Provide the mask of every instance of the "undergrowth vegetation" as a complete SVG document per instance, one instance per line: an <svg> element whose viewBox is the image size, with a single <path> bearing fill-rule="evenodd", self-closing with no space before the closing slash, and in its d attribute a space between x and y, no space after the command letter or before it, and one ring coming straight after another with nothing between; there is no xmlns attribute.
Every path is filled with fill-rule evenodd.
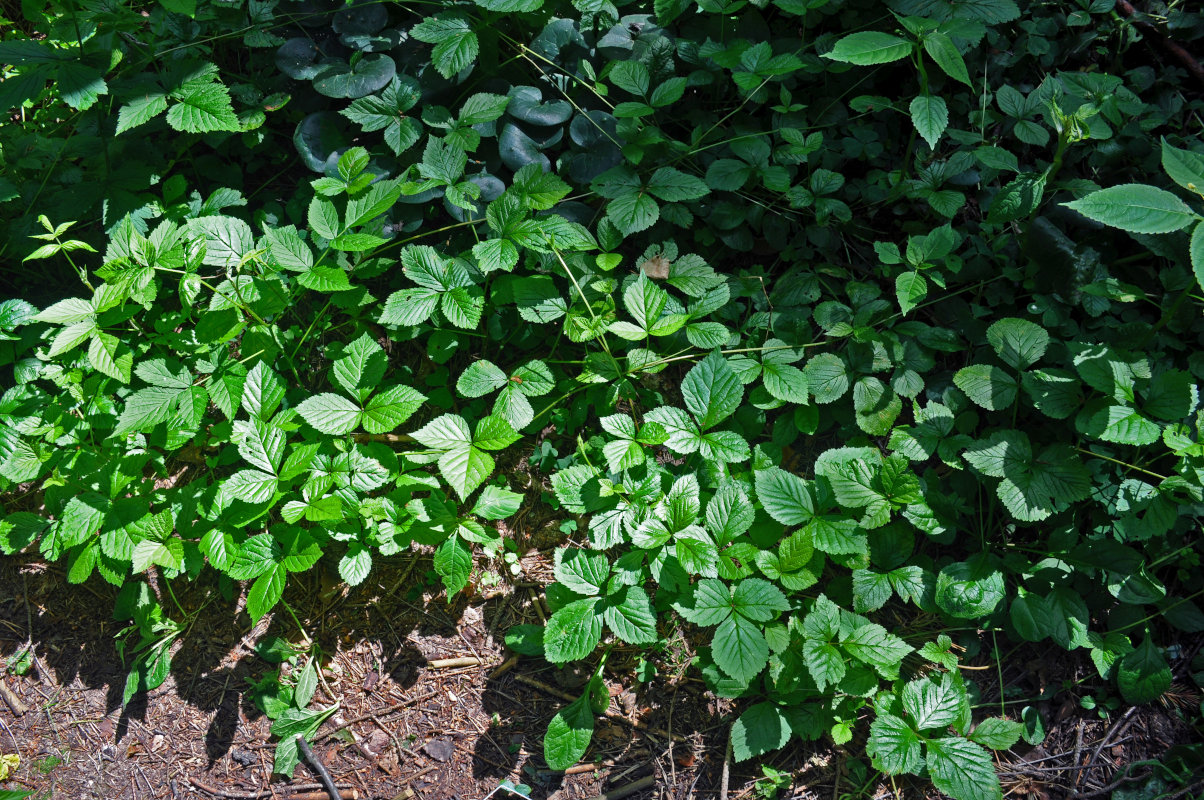
<svg viewBox="0 0 1204 800"><path fill-rule="evenodd" d="M584 757L610 682L646 679L607 666L614 649L654 651L679 627L698 643L693 665L715 696L738 699L731 756L755 759L799 739L854 744L898 786L910 775L959 800L1002 797L992 752L1041 741L1045 723L1029 700L1003 697L985 709L961 662L985 651L997 662L1025 643L1090 654L1097 695L1148 704L1184 680L1204 681L1204 660L1182 637L1204 631L1199 529L1204 500L1200 383L1204 376L1204 150L1198 77L1163 44L1204 41L1204 19L1185 3L1148 3L1160 15L1132 20L1109 0L1028 3L1009 0L445 0L429 3L299 0L23 3L0 43L5 301L1 305L0 550L61 561L70 581L120 585L128 700L163 683L185 621L170 587L216 572L227 614L239 601L254 621L280 609L289 575L327 566L356 586L384 559L426 553L449 598L518 562L500 524L529 502L549 505L567 522L546 593L548 624L511 629L508 646L557 665L585 661L593 679L548 725L543 758L560 771ZM289 775L298 761L297 734L312 735L333 709L313 707L317 651L301 646L295 681L259 694L281 740L275 769ZM513 480L521 459L543 494ZM1200 728L1199 696L1184 714Z"/></svg>

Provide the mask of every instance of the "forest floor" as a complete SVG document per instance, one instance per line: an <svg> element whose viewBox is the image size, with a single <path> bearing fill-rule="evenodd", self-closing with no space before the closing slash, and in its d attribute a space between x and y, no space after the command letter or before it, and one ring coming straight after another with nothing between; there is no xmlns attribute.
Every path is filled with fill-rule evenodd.
<svg viewBox="0 0 1204 800"><path fill-rule="evenodd" d="M863 751L866 724L849 746L793 745L762 760L724 766L728 731L736 705L712 698L688 668L696 643L676 633L652 660L657 672L647 684L634 680L637 651L615 649L607 665L612 707L598 722L587 762L565 774L548 772L541 757L543 733L552 714L581 692L588 673L513 655L504 648L503 633L514 624L539 622L542 581L551 580L547 540L532 538L520 577L447 601L429 579L430 559L411 556L378 566L365 584L351 590L317 572L294 575L284 598L327 658L314 704L338 704L338 712L320 727L314 750L347 796L385 800L480 800L504 780L528 784L537 800L708 797L763 800L772 796L762 765L790 776L777 797L795 800L926 796L917 783L879 781L857 753ZM270 774L275 743L268 720L250 700L251 683L276 670L255 651L255 644L273 635L301 641L296 622L280 608L253 627L238 595L224 600L216 583L181 581L180 603L192 617L176 644L171 674L160 688L120 705L126 674L113 637L124 625L110 619L116 591L96 578L72 587L59 569L31 557L0 559L0 755L16 752L22 760L9 787L36 790L35 798L205 798L319 800L327 797L307 764L300 764L291 780ZM1005 792L1019 798L1106 797L1117 787L1149 778L1154 760L1193 735L1171 701L1100 714L1079 701L1095 670L1086 656L1025 646L998 664L986 655L968 659L966 675L978 683L982 708L999 710L1001 690L1013 719L1026 704L1041 711L1049 735L1037 748L1022 744L998 759ZM14 657L31 647L35 658L23 674L13 674ZM1172 692L1185 705L1201 698ZM1187 675L1176 673L1176 686L1188 685Z"/></svg>

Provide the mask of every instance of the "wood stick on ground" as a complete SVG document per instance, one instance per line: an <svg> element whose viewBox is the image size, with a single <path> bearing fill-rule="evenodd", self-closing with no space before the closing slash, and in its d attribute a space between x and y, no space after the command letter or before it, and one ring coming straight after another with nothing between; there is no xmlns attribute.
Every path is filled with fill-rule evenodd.
<svg viewBox="0 0 1204 800"><path fill-rule="evenodd" d="M624 786L614 789L590 799L591 800L619 800L637 792L652 787L655 783L655 775L649 775Z"/></svg>
<svg viewBox="0 0 1204 800"><path fill-rule="evenodd" d="M340 723L335 727L324 733L315 740L319 742L331 737L338 732L354 724L388 714L439 694L437 690L431 690L425 694L394 703L384 708L350 718Z"/></svg>
<svg viewBox="0 0 1204 800"><path fill-rule="evenodd" d="M283 788L286 793L273 789L254 791L246 791L232 790L211 786L196 778L190 777L189 782L200 791L217 797L227 798L231 800L260 800L264 798L275 796L285 800L315 800L312 790L324 788L319 784L304 784ZM340 800L356 800L359 796L358 791L353 788L339 789ZM324 790L316 795L316 800L324 800L330 796Z"/></svg>
<svg viewBox="0 0 1204 800"><path fill-rule="evenodd" d="M456 658L437 659L431 660L426 663L426 668L437 669L476 666L482 663L481 659L477 657L454 657Z"/></svg>
<svg viewBox="0 0 1204 800"><path fill-rule="evenodd" d="M518 662L520 656L516 654L511 656L492 672L488 675L488 680L494 680L500 677L515 666Z"/></svg>
<svg viewBox="0 0 1204 800"><path fill-rule="evenodd" d="M0 679L0 694L15 716L21 716L27 712L28 708L4 682Z"/></svg>
<svg viewBox="0 0 1204 800"><path fill-rule="evenodd" d="M720 800L728 800L730 773L730 767L732 748L732 737L729 729L729 731L722 768L720 782Z"/></svg>
<svg viewBox="0 0 1204 800"><path fill-rule="evenodd" d="M315 771L318 775L331 800L341 800L339 792L332 777L327 769L315 755L303 734L297 734L295 740L298 748L304 759Z"/></svg>
<svg viewBox="0 0 1204 800"><path fill-rule="evenodd" d="M619 721L641 731L677 742L682 742L686 741L685 737L678 734L672 734L660 728L654 728L642 722L630 720L617 711L609 708L604 714L607 718ZM577 700L577 698L556 688L522 674L516 674L513 679L551 695L570 702Z"/></svg>

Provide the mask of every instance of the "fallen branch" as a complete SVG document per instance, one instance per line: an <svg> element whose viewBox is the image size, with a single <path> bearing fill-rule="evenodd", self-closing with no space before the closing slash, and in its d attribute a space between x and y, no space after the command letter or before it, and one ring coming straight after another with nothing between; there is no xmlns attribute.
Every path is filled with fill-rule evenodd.
<svg viewBox="0 0 1204 800"><path fill-rule="evenodd" d="M287 794L281 794L280 790L272 789L256 791L246 791L232 790L211 786L194 777L189 777L189 781L194 787L202 792L218 797L227 798L231 800L260 800L264 798L276 796L282 800L324 800L329 796L325 790L316 794L311 790L324 788L319 784L303 784L286 788ZM340 789L338 795L341 800L358 800L359 796L358 791L353 788Z"/></svg>
<svg viewBox="0 0 1204 800"><path fill-rule="evenodd" d="M724 759L722 767L720 783L720 800L728 800L730 776L730 766L732 750L732 736L730 730L726 745Z"/></svg>
<svg viewBox="0 0 1204 800"><path fill-rule="evenodd" d="M619 800L644 789L652 787L655 782L655 775L649 775L645 777L592 798L589 800Z"/></svg>
<svg viewBox="0 0 1204 800"><path fill-rule="evenodd" d="M420 696L396 702L387 707L354 717L341 722L335 727L318 737L315 741L322 741L333 736L340 731L354 724L396 711L423 700L428 699L439 693L436 689Z"/></svg>
<svg viewBox="0 0 1204 800"><path fill-rule="evenodd" d="M453 668L458 667L476 666L482 663L480 658L474 657L455 657L457 658L436 659L428 661L426 665L428 668L435 669Z"/></svg>
<svg viewBox="0 0 1204 800"><path fill-rule="evenodd" d="M1127 0L1117 0L1116 9L1131 21L1133 25L1176 60L1201 84L1204 85L1204 68L1190 53L1177 43L1168 39L1156 28L1151 24L1137 18L1139 11Z"/></svg>
<svg viewBox="0 0 1204 800"><path fill-rule="evenodd" d="M642 722L630 720L614 709L608 709L603 713L606 717L623 723L643 732L678 742L686 741L685 737L671 733L662 729L649 726ZM573 703L577 698L556 688L522 674L516 674L513 679L551 695Z"/></svg>
<svg viewBox="0 0 1204 800"><path fill-rule="evenodd" d="M297 734L295 740L298 748L306 762L313 768L318 775L328 795L330 800L341 800L340 794L330 773L313 752L303 734Z"/></svg>
<svg viewBox="0 0 1204 800"><path fill-rule="evenodd" d="M28 708L4 682L0 680L0 694L15 716L21 716L28 711Z"/></svg>

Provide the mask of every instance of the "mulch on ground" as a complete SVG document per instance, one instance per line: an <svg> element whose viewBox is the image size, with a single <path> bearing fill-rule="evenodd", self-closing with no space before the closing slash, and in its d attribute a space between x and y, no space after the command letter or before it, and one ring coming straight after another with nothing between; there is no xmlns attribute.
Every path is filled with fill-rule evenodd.
<svg viewBox="0 0 1204 800"><path fill-rule="evenodd" d="M636 651L615 650L608 665L613 704L606 716L599 716L588 762L565 774L548 772L542 760L542 735L552 714L580 693L589 674L582 668L556 669L538 659L516 658L503 647L508 627L540 621L538 580L546 568L546 556L534 550L524 561L524 581L459 597L451 605L428 580L429 560L409 558L378 568L364 585L347 592L316 573L296 576L285 597L309 635L329 655L314 702L340 708L320 729L313 749L347 797L411 800L479 800L505 780L530 785L535 798L582 800L603 796L684 800L692 796L758 797L760 763L723 765L733 704L710 697L688 668L692 644L678 635L655 658L657 677L646 685L633 679ZM276 669L254 653L255 641L275 634L299 642L301 633L282 609L253 626L237 597L226 601L215 582L174 587L186 610L202 608L176 646L171 675L163 686L121 708L125 673L113 639L123 625L110 619L115 590L95 578L83 586L67 585L64 574L31 558L0 558L0 657L9 657L33 642L34 667L21 676L0 669L0 754L17 752L23 760L14 782L47 798L282 798L320 800L328 796L307 764L300 765L291 780L270 774L275 742L266 719L249 699L249 683ZM1193 735L1172 704L1152 704L1105 718L1083 709L1069 690L1038 703L1051 729L1043 745L1000 755L1004 784L1022 798L1088 797L1123 776L1124 767L1162 754ZM896 797L855 758L857 739L848 751L824 745L788 747L761 762L794 775L791 798ZM1019 711L1011 700L1081 679L1093 666L1075 654L1059 652L1051 663L1034 648L1009 660L1002 680L1010 710ZM1000 682L986 670L971 674L983 686L981 704L998 708Z"/></svg>

